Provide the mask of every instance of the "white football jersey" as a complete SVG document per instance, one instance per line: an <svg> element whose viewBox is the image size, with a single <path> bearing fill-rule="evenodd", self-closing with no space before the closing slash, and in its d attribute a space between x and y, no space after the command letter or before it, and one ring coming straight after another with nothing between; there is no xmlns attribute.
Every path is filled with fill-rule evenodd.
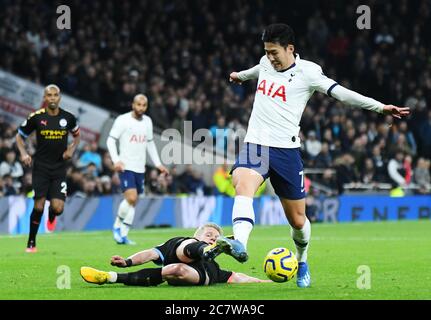
<svg viewBox="0 0 431 320"><path fill-rule="evenodd" d="M309 99L315 90L326 93L336 82L324 75L320 66L312 62L300 59L299 55L296 55L295 63L289 68L283 72L279 72L274 69L266 56L261 58L258 70L256 67L255 71L259 71L256 94L246 136L244 141L257 144L274 147L289 148L295 148L300 147L299 133L300 129L299 123L304 110ZM241 72L239 76L241 80Z"/></svg>
<svg viewBox="0 0 431 320"><path fill-rule="evenodd" d="M112 154L111 149L110 151L111 157L114 163L118 160L124 163L125 169L139 173L145 172L146 159L147 143L153 140L153 124L151 118L143 114L141 121L132 116L132 112L130 112L125 114L118 116L114 122L113 126L110 131L109 136L119 141L119 159L116 159L116 155Z"/></svg>

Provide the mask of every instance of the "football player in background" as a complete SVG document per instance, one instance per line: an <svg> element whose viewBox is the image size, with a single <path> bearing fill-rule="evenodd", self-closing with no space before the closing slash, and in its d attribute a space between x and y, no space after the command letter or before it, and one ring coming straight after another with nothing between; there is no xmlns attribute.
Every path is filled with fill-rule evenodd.
<svg viewBox="0 0 431 320"><path fill-rule="evenodd" d="M62 214L67 193L66 174L67 161L71 159L74 152L80 141L80 131L75 116L59 107L61 97L59 87L52 84L45 87L43 101L44 107L30 114L27 120L25 120L19 128L16 137L16 141L20 154L20 160L27 166L32 165L32 158L27 152L25 146L25 140L32 132L36 132L37 145L32 170L32 181L34 192L34 207L30 217L30 225L29 236L27 244L26 252L33 253L37 252L36 243L36 238L45 205L45 200L50 200L48 224L48 230L52 231L55 227L56 217ZM68 145L68 135L69 131L73 137L72 143Z"/></svg>
<svg viewBox="0 0 431 320"><path fill-rule="evenodd" d="M119 244L136 244L128 238L128 233L132 225L135 214L135 207L137 203L139 194L143 193L145 167L146 165L146 152L148 152L154 164L162 174L167 174L168 170L162 165L153 138L153 124L151 118L145 115L148 105L148 100L146 96L142 94L138 94L134 98L131 111L117 117L109 134L107 141L107 146L112 160L114 164L114 169L120 173L121 185L124 197L119 206L117 214L113 227L114 240ZM117 149L117 140L119 144L119 153Z"/></svg>

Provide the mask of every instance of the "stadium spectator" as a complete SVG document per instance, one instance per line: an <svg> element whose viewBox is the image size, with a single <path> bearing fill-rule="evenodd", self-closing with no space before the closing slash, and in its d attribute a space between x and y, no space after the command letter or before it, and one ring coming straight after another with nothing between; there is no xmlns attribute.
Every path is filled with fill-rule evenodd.
<svg viewBox="0 0 431 320"><path fill-rule="evenodd" d="M200 171L194 170L191 165L186 165L185 170L181 174L177 176L178 188L178 193L183 193L197 195L206 195L211 194L211 190L205 183L203 179L203 175Z"/></svg>
<svg viewBox="0 0 431 320"><path fill-rule="evenodd" d="M412 181L412 177L413 173L412 168L412 159L411 155L407 154L406 153L404 158L403 165L403 170L406 184L409 185Z"/></svg>
<svg viewBox="0 0 431 320"><path fill-rule="evenodd" d="M431 158L431 110L429 110L427 116L427 120L423 121L419 129L421 139L422 143L422 147L423 155L428 158Z"/></svg>
<svg viewBox="0 0 431 320"><path fill-rule="evenodd" d="M373 160L369 158L368 158L366 159L365 160L365 165L362 171L361 176L361 182L365 184L369 184L374 185L377 183L375 170Z"/></svg>
<svg viewBox="0 0 431 320"><path fill-rule="evenodd" d="M315 167L320 168L328 168L332 166L332 157L329 150L329 146L327 142L323 142L322 145L321 150L317 156L316 157L314 163Z"/></svg>
<svg viewBox="0 0 431 320"><path fill-rule="evenodd" d="M215 149L216 150L223 153L224 154L226 154L228 141L231 135L230 129L226 127L226 123L225 118L224 116L218 116L216 125L214 125L209 129L214 141Z"/></svg>
<svg viewBox="0 0 431 320"><path fill-rule="evenodd" d="M166 177L168 185L168 190L169 194L174 195L180 193L181 193L182 188L181 188L179 179L178 178L178 173L177 168L174 164L170 169L169 173Z"/></svg>
<svg viewBox="0 0 431 320"><path fill-rule="evenodd" d="M167 184L164 176L159 175L157 169L152 169L149 174L148 181L149 190L149 194L160 195L162 195L167 193Z"/></svg>
<svg viewBox="0 0 431 320"><path fill-rule="evenodd" d="M318 178L316 180L318 183L329 189L328 191L325 191L325 194L329 196L336 195L338 194L338 188L337 179L335 178L335 174L334 170L330 169L325 169L322 175Z"/></svg>
<svg viewBox="0 0 431 320"><path fill-rule="evenodd" d="M80 168L84 168L88 167L91 163L95 165L96 169L95 175L96 177L101 170L102 172L102 160L101 156L98 152L98 149L97 142L93 141L94 142L88 143L84 146L83 151L78 161L78 167Z"/></svg>
<svg viewBox="0 0 431 320"><path fill-rule="evenodd" d="M97 177L99 176L98 170L96 164L92 162L90 162L85 168L81 168L81 171L82 169L84 175L88 175L96 178Z"/></svg>
<svg viewBox="0 0 431 320"><path fill-rule="evenodd" d="M405 177L404 160L405 156L403 152L399 149L394 155L394 157L389 160L387 168L389 176L391 180L392 185L395 187L406 187L407 185L406 179Z"/></svg>
<svg viewBox="0 0 431 320"><path fill-rule="evenodd" d="M375 170L375 177L376 181L383 182L384 182L388 181L387 166L387 159L384 158L381 153L381 148L379 145L375 145L372 149L372 151L371 158L373 162L373 166Z"/></svg>
<svg viewBox="0 0 431 320"><path fill-rule="evenodd" d="M308 134L307 139L305 142L305 150L309 159L314 160L320 152L322 148L322 145L320 141L316 139L316 132L311 130Z"/></svg>
<svg viewBox="0 0 431 320"><path fill-rule="evenodd" d="M421 158L418 159L416 168L414 171L414 181L418 186L419 187L418 192L420 194L430 194L431 192L431 186L430 165L430 161L429 159L425 159L421 157Z"/></svg>
<svg viewBox="0 0 431 320"><path fill-rule="evenodd" d="M98 186L96 178L93 176L88 174L83 176L83 192L87 198L88 197L99 196L101 192L99 191L102 191L98 189Z"/></svg>
<svg viewBox="0 0 431 320"><path fill-rule="evenodd" d="M232 179L230 173L227 163L224 163L223 165L217 168L213 175L213 180L215 187L216 191L215 194L225 195L230 197L234 197L235 195L235 189L232 183Z"/></svg>
<svg viewBox="0 0 431 320"><path fill-rule="evenodd" d="M408 147L411 151L411 155L415 156L417 153L417 146L416 141L413 134L409 129L406 121L402 121L401 123L400 121L398 128L400 136L402 133L405 137L406 142L405 142L408 146Z"/></svg>
<svg viewBox="0 0 431 320"><path fill-rule="evenodd" d="M105 175L100 177L100 185L101 195L110 195L113 193L112 190L112 185L111 178L108 176Z"/></svg>
<svg viewBox="0 0 431 320"><path fill-rule="evenodd" d="M190 181L189 190L191 194L193 194L201 196L207 194L208 194L208 192L204 181L202 172L200 172L196 170L194 170L192 175L192 179Z"/></svg>
<svg viewBox="0 0 431 320"><path fill-rule="evenodd" d="M3 192L4 196L6 196L17 195L18 193L14 186L13 179L11 175L9 174L7 174L2 177L3 183Z"/></svg>
<svg viewBox="0 0 431 320"><path fill-rule="evenodd" d="M106 176L111 177L114 171L114 166L111 159L109 152L105 150L102 154L102 170L100 173L101 176Z"/></svg>
<svg viewBox="0 0 431 320"><path fill-rule="evenodd" d="M213 180L215 187L215 194L223 195L231 197L235 197L235 189L233 185L232 178L230 174L230 169L225 162L223 165L217 168L213 175ZM266 180L259 188L256 193L254 197L259 197L265 192L266 188Z"/></svg>
<svg viewBox="0 0 431 320"><path fill-rule="evenodd" d="M12 177L14 185L16 189L19 189L21 185L20 180L24 173L23 168L21 164L17 159L16 161L16 153L14 150L10 149L6 152L5 159L0 165L0 177L2 177L6 175L10 175Z"/></svg>
<svg viewBox="0 0 431 320"><path fill-rule="evenodd" d="M74 167L70 167L68 171L66 179L66 181L68 189L68 193L69 195L73 195L77 192L82 192L83 190L83 175L80 169Z"/></svg>
<svg viewBox="0 0 431 320"><path fill-rule="evenodd" d="M346 153L335 160L335 164L337 184L337 189L339 194L343 194L346 184L355 184L359 181L357 172L353 165L355 161L352 155L348 153Z"/></svg>

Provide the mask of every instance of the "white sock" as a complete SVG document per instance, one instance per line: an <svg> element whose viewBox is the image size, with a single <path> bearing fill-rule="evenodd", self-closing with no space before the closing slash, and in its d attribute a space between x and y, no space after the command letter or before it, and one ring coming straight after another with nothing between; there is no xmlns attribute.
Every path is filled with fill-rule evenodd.
<svg viewBox="0 0 431 320"><path fill-rule="evenodd" d="M107 280L109 281L107 282L114 283L116 282L118 277L116 272L114 272L110 271L109 273L108 271L109 276Z"/></svg>
<svg viewBox="0 0 431 320"><path fill-rule="evenodd" d="M129 208L127 214L123 220L121 225L120 227L120 231L121 237L127 237L129 231L134 219L135 213L135 207L129 205Z"/></svg>
<svg viewBox="0 0 431 320"><path fill-rule="evenodd" d="M232 214L233 231L235 239L239 240L244 246L246 250L249 237L254 225L255 217L253 206L253 198L248 197L244 196L235 196Z"/></svg>
<svg viewBox="0 0 431 320"><path fill-rule="evenodd" d="M293 240L294 240L297 251L296 256L298 260L298 262L306 262L309 243L311 236L311 226L310 222L307 217L304 224L304 225L302 229L297 229L291 228L291 233Z"/></svg>
<svg viewBox="0 0 431 320"><path fill-rule="evenodd" d="M114 227L116 229L120 228L121 225L123 220L125 219L128 212L130 206L126 199L123 199L119 206L117 213L117 216L115 220Z"/></svg>

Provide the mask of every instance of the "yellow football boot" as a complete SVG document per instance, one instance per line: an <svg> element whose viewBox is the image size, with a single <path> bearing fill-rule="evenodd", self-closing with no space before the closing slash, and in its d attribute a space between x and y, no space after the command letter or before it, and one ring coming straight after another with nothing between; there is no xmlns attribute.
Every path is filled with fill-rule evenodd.
<svg viewBox="0 0 431 320"><path fill-rule="evenodd" d="M109 273L104 271L102 271L89 267L81 267L80 272L81 275L83 279L87 282L101 285L107 283L107 282L109 278Z"/></svg>

